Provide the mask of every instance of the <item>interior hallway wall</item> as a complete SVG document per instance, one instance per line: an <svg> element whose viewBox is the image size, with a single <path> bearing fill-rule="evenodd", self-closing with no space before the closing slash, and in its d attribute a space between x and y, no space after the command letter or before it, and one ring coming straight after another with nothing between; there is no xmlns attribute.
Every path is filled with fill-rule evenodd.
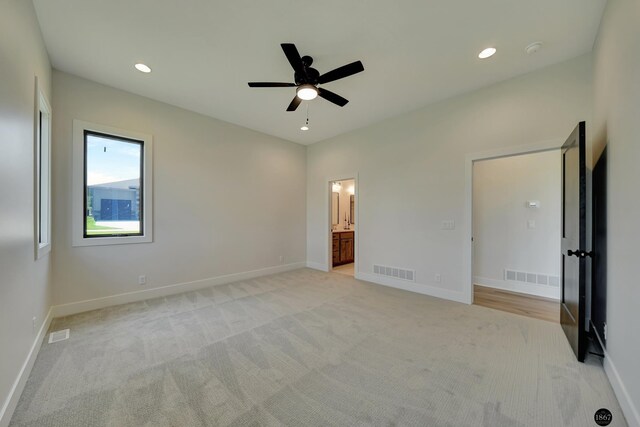
<svg viewBox="0 0 640 427"><path fill-rule="evenodd" d="M481 285L559 299L560 295L559 285L561 250L561 156L559 150L543 152L474 162L473 177L473 215L474 283ZM507 280L505 269L514 270L520 273L532 273L523 281L516 275L516 280ZM539 201L539 208L527 207L527 201Z"/></svg>

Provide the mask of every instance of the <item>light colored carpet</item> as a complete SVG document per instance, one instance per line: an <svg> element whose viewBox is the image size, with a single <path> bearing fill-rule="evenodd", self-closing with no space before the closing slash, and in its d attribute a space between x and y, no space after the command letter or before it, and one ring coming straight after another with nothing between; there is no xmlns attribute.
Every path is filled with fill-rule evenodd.
<svg viewBox="0 0 640 427"><path fill-rule="evenodd" d="M51 330L71 328L71 339L53 344L44 343L12 420L12 426L110 426L373 426L593 426L593 413L604 406L613 412L614 426L625 425L621 412L597 358L583 364L576 362L559 325L477 306L468 306L358 281L348 276L306 269L55 319Z"/></svg>

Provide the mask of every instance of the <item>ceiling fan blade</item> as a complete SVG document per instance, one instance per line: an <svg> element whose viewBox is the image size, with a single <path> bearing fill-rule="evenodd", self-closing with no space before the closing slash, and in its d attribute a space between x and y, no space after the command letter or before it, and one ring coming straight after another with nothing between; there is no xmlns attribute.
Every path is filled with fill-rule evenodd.
<svg viewBox="0 0 640 427"><path fill-rule="evenodd" d="M318 88L318 95L323 98L333 103L342 107L348 103L349 101L346 99L332 92L322 88Z"/></svg>
<svg viewBox="0 0 640 427"><path fill-rule="evenodd" d="M355 62L351 63L335 69L324 74L319 77L318 82L321 84L326 83L347 77L360 72L364 71L363 65L360 60Z"/></svg>
<svg viewBox="0 0 640 427"><path fill-rule="evenodd" d="M295 111L298 107L300 104L302 100L296 95L291 102L286 111L290 112L291 111Z"/></svg>
<svg viewBox="0 0 640 427"><path fill-rule="evenodd" d="M297 85L293 83L288 83L268 82L250 82L248 83L249 87L294 87Z"/></svg>
<svg viewBox="0 0 640 427"><path fill-rule="evenodd" d="M301 57L294 43L282 43L281 46L288 60L295 72L302 76L302 75L306 75Z"/></svg>

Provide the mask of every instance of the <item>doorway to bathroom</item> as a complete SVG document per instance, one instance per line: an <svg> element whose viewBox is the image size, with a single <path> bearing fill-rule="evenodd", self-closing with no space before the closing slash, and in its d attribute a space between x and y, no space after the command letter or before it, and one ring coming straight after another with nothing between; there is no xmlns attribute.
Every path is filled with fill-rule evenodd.
<svg viewBox="0 0 640 427"><path fill-rule="evenodd" d="M351 276L355 276L356 252L356 181L354 177L347 179L329 181L330 195L331 193L330 204L329 270L337 273Z"/></svg>

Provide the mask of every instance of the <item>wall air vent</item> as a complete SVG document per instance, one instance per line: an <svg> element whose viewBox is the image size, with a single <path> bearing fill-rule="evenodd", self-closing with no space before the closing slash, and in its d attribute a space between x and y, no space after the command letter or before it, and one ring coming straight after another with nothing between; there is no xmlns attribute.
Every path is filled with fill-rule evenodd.
<svg viewBox="0 0 640 427"><path fill-rule="evenodd" d="M374 274L391 277L392 278L415 282L415 270L401 269L402 268L384 266L378 265L373 265Z"/></svg>
<svg viewBox="0 0 640 427"><path fill-rule="evenodd" d="M525 283L532 284L549 286L554 287L559 287L559 277L542 274L518 271L506 269L504 271L504 281L512 281Z"/></svg>
<svg viewBox="0 0 640 427"><path fill-rule="evenodd" d="M70 329L65 329L59 331L51 332L49 336L49 340L48 342L49 344L61 341L66 340L69 338L70 334Z"/></svg>

